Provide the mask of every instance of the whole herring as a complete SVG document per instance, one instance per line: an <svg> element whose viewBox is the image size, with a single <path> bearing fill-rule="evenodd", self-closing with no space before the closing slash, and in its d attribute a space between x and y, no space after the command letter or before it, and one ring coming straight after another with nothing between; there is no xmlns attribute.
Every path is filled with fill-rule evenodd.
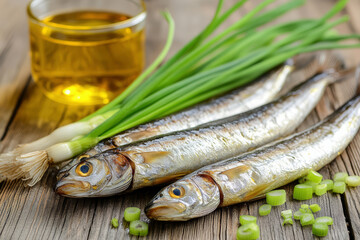
<svg viewBox="0 0 360 240"><path fill-rule="evenodd" d="M163 189L152 199L145 209L146 215L151 219L163 221L184 221L209 214L219 207L227 206L250 200L261 196L271 190L282 186L306 175L310 169L316 170L321 168L330 162L344 150L358 132L360 125L360 96L356 96L323 121L309 129L293 135L270 146L266 146L249 153L204 167Z"/></svg>
<svg viewBox="0 0 360 240"><path fill-rule="evenodd" d="M301 124L304 119L316 105L322 96L327 85L347 75L350 71L344 71L340 73L334 72L321 74L307 81L280 98L276 101L260 107L251 111L193 129L178 132L153 139L128 145L107 151L86 159L59 175L59 180L56 185L55 191L63 196L74 197L96 197L113 195L128 190L132 190L164 183L174 180L202 167L240 154L263 145L293 132L297 126Z"/></svg>

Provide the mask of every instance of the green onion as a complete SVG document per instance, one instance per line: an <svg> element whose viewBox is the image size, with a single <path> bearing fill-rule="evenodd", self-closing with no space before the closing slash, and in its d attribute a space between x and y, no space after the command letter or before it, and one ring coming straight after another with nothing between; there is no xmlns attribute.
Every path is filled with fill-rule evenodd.
<svg viewBox="0 0 360 240"><path fill-rule="evenodd" d="M326 184L327 186L327 191L334 189L333 188L333 181L329 179L325 179L327 180L323 180L320 184L321 185L322 184Z"/></svg>
<svg viewBox="0 0 360 240"><path fill-rule="evenodd" d="M267 193L266 194L266 200L267 204L271 205L272 206L278 206L284 204L286 201L286 194L285 190L281 189L282 190L277 190L271 191Z"/></svg>
<svg viewBox="0 0 360 240"><path fill-rule="evenodd" d="M114 228L118 228L119 224L118 219L117 218L113 218L111 221L112 227Z"/></svg>
<svg viewBox="0 0 360 240"><path fill-rule="evenodd" d="M250 224L243 225L238 228L236 238L238 240L255 240L259 238L260 236L260 230L258 225L254 223L248 223Z"/></svg>
<svg viewBox="0 0 360 240"><path fill-rule="evenodd" d="M314 223L312 226L312 232L315 236L322 237L327 236L328 232L328 225L323 223Z"/></svg>
<svg viewBox="0 0 360 240"><path fill-rule="evenodd" d="M310 209L308 208L301 208L298 210L302 213L312 213Z"/></svg>
<svg viewBox="0 0 360 240"><path fill-rule="evenodd" d="M321 210L321 207L317 204L312 204L311 203L310 208L313 213L317 212Z"/></svg>
<svg viewBox="0 0 360 240"><path fill-rule="evenodd" d="M311 186L313 190L313 193L315 191L316 187L316 186L319 184L311 181L306 181L304 184Z"/></svg>
<svg viewBox="0 0 360 240"><path fill-rule="evenodd" d="M300 222L302 226L312 225L315 222L313 214L309 213L305 213L301 215L300 218Z"/></svg>
<svg viewBox="0 0 360 240"><path fill-rule="evenodd" d="M309 209L309 205L307 204L301 204L301 208L304 209Z"/></svg>
<svg viewBox="0 0 360 240"><path fill-rule="evenodd" d="M319 217L315 219L315 223L324 223L328 225L333 225L333 218L326 216L322 217Z"/></svg>
<svg viewBox="0 0 360 240"><path fill-rule="evenodd" d="M336 182L345 182L348 176L348 174L344 172L339 172L335 174L333 178L333 181Z"/></svg>
<svg viewBox="0 0 360 240"><path fill-rule="evenodd" d="M293 193L293 199L298 200L307 200L312 198L312 195L313 191L312 186L311 186L304 184L297 184L299 185L295 185Z"/></svg>
<svg viewBox="0 0 360 240"><path fill-rule="evenodd" d="M139 208L135 207L129 207L125 209L124 213L124 217L125 221L130 222L137 220L141 219L140 218L140 216L141 210Z"/></svg>
<svg viewBox="0 0 360 240"><path fill-rule="evenodd" d="M302 184L306 182L307 180L308 182L307 176L305 176L300 178L299 177L298 181L301 185Z"/></svg>
<svg viewBox="0 0 360 240"><path fill-rule="evenodd" d="M239 217L239 221L241 225L245 225L251 223L256 223L257 219L256 217L249 215L242 215Z"/></svg>
<svg viewBox="0 0 360 240"><path fill-rule="evenodd" d="M136 236L147 236L148 234L148 224L139 220L135 220L135 221L130 222L129 231L130 234Z"/></svg>
<svg viewBox="0 0 360 240"><path fill-rule="evenodd" d="M294 219L296 220L300 220L301 216L303 213L301 211L298 211L294 212Z"/></svg>
<svg viewBox="0 0 360 240"><path fill-rule="evenodd" d="M333 189L333 193L338 193L342 194L344 193L346 189L346 185L345 182L341 182L343 181L339 182L335 181L334 184Z"/></svg>
<svg viewBox="0 0 360 240"><path fill-rule="evenodd" d="M313 182L316 183L320 183L323 177L322 175L315 171L312 170L308 173L307 178L308 180Z"/></svg>
<svg viewBox="0 0 360 240"><path fill-rule="evenodd" d="M327 184L320 184L316 186L315 189L315 194L318 196L324 195L327 191Z"/></svg>
<svg viewBox="0 0 360 240"><path fill-rule="evenodd" d="M284 226L285 224L289 224L293 225L293 220L290 216L289 218L284 218L282 225Z"/></svg>
<svg viewBox="0 0 360 240"><path fill-rule="evenodd" d="M347 176L346 182L347 186L352 187L356 187L360 185L360 176L349 176L348 178Z"/></svg>
<svg viewBox="0 0 360 240"><path fill-rule="evenodd" d="M290 209L286 210L285 210L281 212L281 216L285 219L286 218L291 218L292 216L292 210Z"/></svg>
<svg viewBox="0 0 360 240"><path fill-rule="evenodd" d="M260 206L259 211L259 215L261 216L265 216L269 214L270 214L272 207L270 204L264 204Z"/></svg>

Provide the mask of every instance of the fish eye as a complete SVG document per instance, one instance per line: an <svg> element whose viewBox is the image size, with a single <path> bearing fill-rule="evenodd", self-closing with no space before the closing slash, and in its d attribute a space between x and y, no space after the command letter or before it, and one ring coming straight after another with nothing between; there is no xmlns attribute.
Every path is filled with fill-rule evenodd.
<svg viewBox="0 0 360 240"><path fill-rule="evenodd" d="M79 176L85 177L91 174L93 169L92 164L88 162L83 162L85 163L80 163L77 167L75 171Z"/></svg>
<svg viewBox="0 0 360 240"><path fill-rule="evenodd" d="M177 187L173 187L169 189L169 195L174 198L179 198L183 197L185 193L185 189L183 187L179 187L175 186Z"/></svg>

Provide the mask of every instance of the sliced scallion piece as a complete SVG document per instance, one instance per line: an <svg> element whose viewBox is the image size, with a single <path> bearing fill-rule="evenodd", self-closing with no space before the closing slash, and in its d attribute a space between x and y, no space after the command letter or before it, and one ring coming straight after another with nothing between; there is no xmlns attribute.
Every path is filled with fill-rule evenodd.
<svg viewBox="0 0 360 240"><path fill-rule="evenodd" d="M249 215L242 215L239 217L239 221L241 225L244 225L252 223L256 223L257 219L256 217Z"/></svg>
<svg viewBox="0 0 360 240"><path fill-rule="evenodd" d="M312 186L304 184L299 184L295 186L293 193L293 198L296 200L307 200L312 198L312 195L313 191Z"/></svg>
<svg viewBox="0 0 360 240"><path fill-rule="evenodd" d="M140 216L141 210L139 208L135 207L128 207L127 209L126 207L124 214L124 218L127 222L131 222L137 220L141 219L140 218Z"/></svg>
<svg viewBox="0 0 360 240"><path fill-rule="evenodd" d="M254 223L248 223L250 224L243 225L239 227L237 231L237 235L236 239L239 240L255 240L259 238L260 236L260 230L258 225Z"/></svg>
<svg viewBox="0 0 360 240"><path fill-rule="evenodd" d="M346 183L349 187L356 187L360 185L360 176L349 176L348 178L347 176Z"/></svg>
<svg viewBox="0 0 360 240"><path fill-rule="evenodd" d="M344 172L339 172L335 174L333 178L333 181L336 182L345 182L348 176L348 174Z"/></svg>
<svg viewBox="0 0 360 240"><path fill-rule="evenodd" d="M327 236L328 232L328 225L324 223L314 223L312 226L312 232L315 236L322 237Z"/></svg>
<svg viewBox="0 0 360 240"><path fill-rule="evenodd" d="M148 235L148 224L139 220L136 220L131 222L129 228L129 232L131 235L138 236L144 236Z"/></svg>
<svg viewBox="0 0 360 240"><path fill-rule="evenodd" d="M320 183L322 180L323 176L319 173L315 171L312 170L308 173L307 178L308 180L315 183Z"/></svg>
<svg viewBox="0 0 360 240"><path fill-rule="evenodd" d="M315 189L315 194L318 196L324 195L327 191L327 185L325 184L320 184L316 186Z"/></svg>
<svg viewBox="0 0 360 240"><path fill-rule="evenodd" d="M333 193L338 193L342 194L344 193L346 189L346 185L345 182L341 181L337 182L336 180L334 183L333 189Z"/></svg>
<svg viewBox="0 0 360 240"><path fill-rule="evenodd" d="M271 205L272 206L279 206L285 203L286 201L286 194L285 190L281 189L282 190L277 190L271 191L267 193L266 194L266 200L267 204Z"/></svg>
<svg viewBox="0 0 360 240"><path fill-rule="evenodd" d="M333 223L333 218L326 216L322 217L319 217L315 219L315 223L324 223L328 225L332 225Z"/></svg>
<svg viewBox="0 0 360 240"><path fill-rule="evenodd" d="M281 212L281 216L285 219L287 218L291 218L292 216L292 210L290 209L286 210L285 210Z"/></svg>
<svg viewBox="0 0 360 240"><path fill-rule="evenodd" d="M114 228L118 228L119 224L118 219L117 218L113 218L111 221L112 227Z"/></svg>
<svg viewBox="0 0 360 240"><path fill-rule="evenodd" d="M300 218L300 222L302 226L312 225L315 222L313 214L309 213L305 213L303 214L302 214Z"/></svg>
<svg viewBox="0 0 360 240"><path fill-rule="evenodd" d="M315 192L316 186L319 184L311 181L306 181L304 184L311 186L313 190L313 192Z"/></svg>
<svg viewBox="0 0 360 240"><path fill-rule="evenodd" d="M301 211L298 211L294 212L294 219L296 220L300 220L300 218L303 213Z"/></svg>
<svg viewBox="0 0 360 240"><path fill-rule="evenodd" d="M298 179L298 182L301 184L306 182L307 180L308 182L307 176L305 176L303 177Z"/></svg>
<svg viewBox="0 0 360 240"><path fill-rule="evenodd" d="M330 179L325 179L327 180L323 180L320 184L321 185L322 184L326 184L327 186L327 191L334 189L333 188L333 181Z"/></svg>
<svg viewBox="0 0 360 240"><path fill-rule="evenodd" d="M301 208L304 209L309 209L309 205L307 204L301 204Z"/></svg>
<svg viewBox="0 0 360 240"><path fill-rule="evenodd" d="M272 207L270 204L264 204L260 206L259 211L259 215L261 216L265 216L269 214L270 214Z"/></svg>
<svg viewBox="0 0 360 240"><path fill-rule="evenodd" d="M302 213L312 213L310 209L308 208L301 208L298 210Z"/></svg>
<svg viewBox="0 0 360 240"><path fill-rule="evenodd" d="M290 216L289 218L284 218L284 220L282 224L283 226L287 224L293 225L293 220Z"/></svg>
<svg viewBox="0 0 360 240"><path fill-rule="evenodd" d="M317 204L312 204L311 203L310 208L313 213L317 212L321 210L321 207Z"/></svg>

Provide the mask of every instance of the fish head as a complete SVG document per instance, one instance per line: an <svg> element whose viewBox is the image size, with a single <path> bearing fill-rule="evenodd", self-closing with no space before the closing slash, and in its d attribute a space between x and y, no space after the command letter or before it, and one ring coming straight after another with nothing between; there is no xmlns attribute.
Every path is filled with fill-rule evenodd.
<svg viewBox="0 0 360 240"><path fill-rule="evenodd" d="M85 197L99 197L108 196L120 193L126 190L130 186L132 179L132 168L128 159L117 150L112 150L87 158L82 159L80 162L65 170L60 171L57 177L57 182L54 191L63 196L76 198Z"/></svg>
<svg viewBox="0 0 360 240"><path fill-rule="evenodd" d="M147 205L145 209L145 212L148 218L160 221L186 221L190 219L203 216L215 210L220 205L220 192L218 187L210 177L196 175L194 176L185 178L174 183L162 189Z"/></svg>

